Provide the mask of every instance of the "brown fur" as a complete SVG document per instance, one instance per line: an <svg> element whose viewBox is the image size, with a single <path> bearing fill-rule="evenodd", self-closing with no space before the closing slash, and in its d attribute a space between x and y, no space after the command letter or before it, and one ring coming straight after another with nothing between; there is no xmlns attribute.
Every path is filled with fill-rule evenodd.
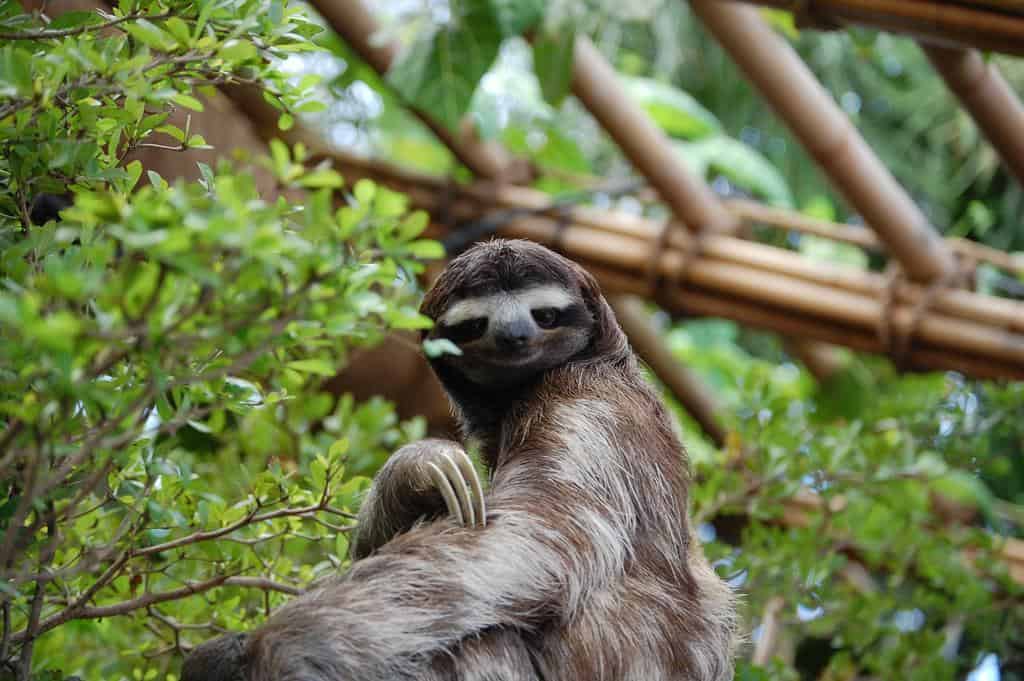
<svg viewBox="0 0 1024 681"><path fill-rule="evenodd" d="M246 659L250 681L320 681L406 679L657 681L724 681L730 678L736 627L733 593L711 570L693 536L687 513L688 474L683 453L664 407L642 377L625 338L593 279L577 265L533 243L495 241L475 247L453 261L423 302L423 312L435 319L455 300L538 283L564 284L587 304L589 343L561 364L496 391L464 379L457 357L441 357L432 363L455 404L465 435L481 443L484 459L492 471L487 528L461 528L448 518L416 526L354 564L351 570L281 608L247 640Z"/></svg>

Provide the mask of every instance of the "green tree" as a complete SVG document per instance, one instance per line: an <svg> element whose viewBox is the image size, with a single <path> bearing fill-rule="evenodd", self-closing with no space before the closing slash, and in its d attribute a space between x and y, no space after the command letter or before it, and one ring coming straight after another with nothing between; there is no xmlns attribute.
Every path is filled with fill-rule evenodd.
<svg viewBox="0 0 1024 681"><path fill-rule="evenodd" d="M344 563L353 505L366 480L345 467L350 451L365 470L406 440L423 435L420 422L398 423L389 407L377 401L361 405L320 392L321 381L337 371L352 348L374 342L390 329L419 329L430 323L415 310L421 260L442 255L437 243L419 239L427 216L408 212L406 198L365 181L349 188L329 166L308 166L305 150L274 142L269 158L258 160L291 199L259 196L250 169L226 163L203 170L199 182L171 184L125 159L132 150L155 144L186 149L205 146L205 139L166 123L172 108L200 109L205 88L221 83L258 83L288 128L292 112L312 111L309 79L294 85L274 65L293 51L309 50L320 28L285 2L122 2L108 13L70 13L46 25L11 2L0 4L0 150L0 678L160 678L176 669L182 651L224 628L246 628L287 596ZM33 225L33 204L42 194L68 191L74 200L59 218Z"/></svg>

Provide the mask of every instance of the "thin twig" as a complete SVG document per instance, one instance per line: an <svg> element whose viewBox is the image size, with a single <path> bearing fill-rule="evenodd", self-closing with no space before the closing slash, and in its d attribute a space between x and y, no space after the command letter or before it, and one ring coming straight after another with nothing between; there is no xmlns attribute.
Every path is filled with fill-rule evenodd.
<svg viewBox="0 0 1024 681"><path fill-rule="evenodd" d="M31 40L54 39L74 36L89 32L97 32L129 21L138 20L158 21L169 18L173 14L169 12L160 14L147 16L139 14L132 14L110 20L102 23L63 29L41 29L33 31L15 32L0 32L0 40Z"/></svg>
<svg viewBox="0 0 1024 681"><path fill-rule="evenodd" d="M39 623L45 596L46 582L40 579L36 584L28 622L24 631L23 645L19 655L17 677L18 681L29 681L31 674L31 666L35 639L39 630ZM44 571L52 560L56 550L57 536L56 515L51 501L47 509L47 516L48 540L40 552L39 563L39 571Z"/></svg>

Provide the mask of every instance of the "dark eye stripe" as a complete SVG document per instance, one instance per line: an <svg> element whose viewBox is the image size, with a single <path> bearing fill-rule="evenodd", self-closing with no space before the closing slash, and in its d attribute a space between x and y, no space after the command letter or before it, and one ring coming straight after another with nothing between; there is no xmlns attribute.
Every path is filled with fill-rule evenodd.
<svg viewBox="0 0 1024 681"><path fill-rule="evenodd" d="M456 343L464 343L476 340L483 336L487 328L487 318L481 317L466 320L450 326L442 326L440 335Z"/></svg>

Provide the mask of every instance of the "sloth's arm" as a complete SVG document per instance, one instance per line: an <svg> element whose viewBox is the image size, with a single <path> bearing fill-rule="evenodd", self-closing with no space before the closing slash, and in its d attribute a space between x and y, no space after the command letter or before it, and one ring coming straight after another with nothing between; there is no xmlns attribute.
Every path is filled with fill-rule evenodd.
<svg viewBox="0 0 1024 681"><path fill-rule="evenodd" d="M352 544L351 557L355 560L366 557L398 535L411 530L420 520L432 520L447 514L459 524L468 527L482 526L485 521L484 499L480 482L472 463L461 446L453 441L437 439L425 439L403 447L393 454L377 473L358 514L356 534Z"/></svg>
<svg viewBox="0 0 1024 681"><path fill-rule="evenodd" d="M587 488L558 474L566 471L541 452L528 454L523 465L505 464L488 497L488 526L468 529L444 520L424 525L394 539L373 555L355 563L345 575L281 607L261 629L253 633L248 650L253 681L301 678L305 681L382 680L416 672L430 655L496 626L530 630L553 619L569 616L581 606L589 594L620 576L629 551L630 513L606 493L586 492Z"/></svg>

